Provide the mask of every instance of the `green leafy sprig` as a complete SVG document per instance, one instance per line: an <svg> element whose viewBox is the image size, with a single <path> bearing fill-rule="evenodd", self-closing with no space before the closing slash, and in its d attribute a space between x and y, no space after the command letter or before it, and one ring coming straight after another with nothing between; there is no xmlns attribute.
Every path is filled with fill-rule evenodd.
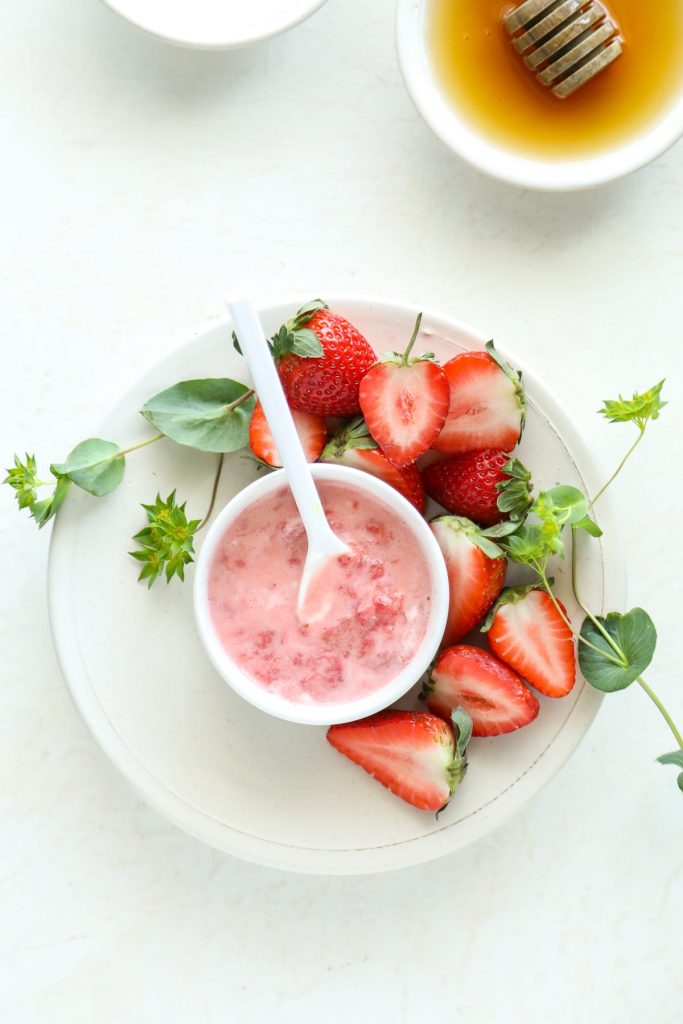
<svg viewBox="0 0 683 1024"><path fill-rule="evenodd" d="M139 575L139 581L147 580L149 588L163 573L168 584L175 574L183 582L185 566L193 562L195 533L201 524L201 520L188 520L186 514L186 503L179 505L176 501L176 494L174 490L164 502L158 493L154 504L142 504L148 519L147 526L133 537L140 549L128 553L143 565Z"/></svg>
<svg viewBox="0 0 683 1024"><path fill-rule="evenodd" d="M514 531L499 539L499 546L510 560L533 571L537 582L529 586L542 588L549 594L559 614L577 638L579 662L584 678L596 689L606 694L623 690L637 682L662 714L680 749L659 759L660 763L683 768L683 736L659 698L642 677L652 662L657 645L657 632L651 617L642 608L635 608L625 613L613 612L603 616L595 615L580 598L577 582L577 534L583 530L593 537L601 537L602 531L589 512L619 474L642 439L649 421L657 419L665 403L661 401L662 381L653 388L628 400L621 398L606 402L600 411L612 423L633 422L638 428L638 438L607 483L590 502L577 488L562 485L540 493L531 505L528 516ZM548 573L550 558L565 556L567 527L571 530L573 589L577 602L586 616L578 634L554 595ZM679 787L683 792L683 771L678 778Z"/></svg>
<svg viewBox="0 0 683 1024"><path fill-rule="evenodd" d="M276 360L288 354L293 354L303 358L320 358L323 354L323 347L316 333L306 326L312 318L316 312L330 308L322 299L316 299L299 309L295 316L280 327L268 343L271 353ZM232 336L233 344L237 352L242 355L242 351L237 334L233 331Z"/></svg>

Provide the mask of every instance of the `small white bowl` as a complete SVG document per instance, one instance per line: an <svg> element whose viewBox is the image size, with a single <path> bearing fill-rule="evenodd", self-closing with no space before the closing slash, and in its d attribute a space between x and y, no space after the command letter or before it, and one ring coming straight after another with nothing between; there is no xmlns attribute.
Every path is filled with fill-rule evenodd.
<svg viewBox="0 0 683 1024"><path fill-rule="evenodd" d="M221 0L102 0L105 4L122 17L137 27L168 42L181 46L202 49L229 49L245 46L271 38L302 22L320 8L327 0L244 0L240 2Z"/></svg>
<svg viewBox="0 0 683 1024"><path fill-rule="evenodd" d="M398 57L407 89L417 109L427 123L448 147L477 169L495 178L521 187L550 191L572 191L593 187L624 176L650 163L675 143L683 134L683 85L679 97L671 107L663 111L658 122L628 142L596 157L562 161L525 157L494 143L478 132L471 125L444 96L435 75L427 38L427 24L432 0L398 0L396 27Z"/></svg>
<svg viewBox="0 0 683 1024"><path fill-rule="evenodd" d="M305 704L289 701L271 692L242 671L222 645L214 626L208 601L208 582L214 555L227 529L239 514L254 502L286 485L285 471L279 470L255 481L234 497L217 516L204 541L197 560L193 593L195 616L200 638L216 670L237 693L256 707L278 718L297 723L324 726L360 719L386 708L403 696L415 685L429 666L441 642L447 621L449 594L448 578L443 556L427 522L403 496L379 479L350 467L326 464L312 466L315 479L338 482L370 495L381 502L410 529L421 547L430 572L431 592L431 609L424 638L413 658L390 683L360 699L339 704Z"/></svg>

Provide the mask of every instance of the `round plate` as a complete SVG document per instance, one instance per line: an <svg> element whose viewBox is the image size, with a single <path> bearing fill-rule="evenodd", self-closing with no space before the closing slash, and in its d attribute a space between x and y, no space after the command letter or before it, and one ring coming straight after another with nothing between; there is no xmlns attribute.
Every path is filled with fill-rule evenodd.
<svg viewBox="0 0 683 1024"><path fill-rule="evenodd" d="M250 0L246 2L226 2L222 0L102 0L105 4L122 17L138 27L171 43L189 47L211 49L229 49L261 41L279 34L302 22L322 6L327 0Z"/></svg>
<svg viewBox="0 0 683 1024"><path fill-rule="evenodd" d="M191 583L156 584L151 590L136 583L137 564L127 555L133 534L145 524L140 504L176 489L192 517L202 517L209 500L216 458L163 441L129 456L123 484L110 496L99 500L73 488L56 522L52 538L49 571L49 608L58 655L72 696L99 745L147 801L172 822L217 848L266 865L309 873L369 873L414 864L448 853L485 835L511 815L559 769L583 737L600 704L600 696L580 679L570 697L557 702L544 699L538 721L514 735L472 742L468 778L440 817L411 809L328 746L323 729L290 724L268 717L241 699L216 674L200 646L193 619ZM147 431L138 411L151 395L182 379L221 376L247 379L245 363L233 350L228 322L193 339L143 378L110 413L97 434L124 445L145 437ZM592 492L595 486L589 457L571 422L552 396L525 370L529 402L528 420L520 452L540 488L567 481ZM395 304L338 298L330 303L364 332L378 353L403 347L412 330L416 309ZM618 549L584 538L579 576L583 591L593 607L618 606L625 593ZM481 346L484 337L454 321L426 311L421 342L444 360L463 350ZM255 463L236 454L226 457L217 509L255 477ZM269 335L304 302L295 300L260 310ZM577 623L582 619L572 596L566 563L553 568L558 592ZM613 538L608 506L600 513L608 537ZM415 706L410 694L401 706Z"/></svg>

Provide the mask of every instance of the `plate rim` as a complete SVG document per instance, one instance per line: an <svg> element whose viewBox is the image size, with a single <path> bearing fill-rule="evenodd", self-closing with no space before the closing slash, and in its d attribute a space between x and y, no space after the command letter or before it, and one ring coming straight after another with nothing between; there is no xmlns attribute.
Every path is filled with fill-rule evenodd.
<svg viewBox="0 0 683 1024"><path fill-rule="evenodd" d="M587 734L604 698L585 684L569 714L537 758L520 777L488 803L426 835L378 846L339 850L287 844L245 833L197 809L159 780L133 753L107 716L95 694L72 631L69 635L69 601L62 601L61 569L68 561L68 532L71 525L58 516L53 525L48 558L48 612L53 641L66 687L80 715L98 745L132 787L162 817L212 847L262 866L304 874L325 875L353 875L377 873L424 863L465 847L505 823L560 770ZM556 431L583 482L595 486L596 469L592 455L561 400L502 345L500 349L523 373L539 411ZM387 315L415 315L422 310L426 324L437 322L453 333L463 333L476 344L483 345L487 336L466 323L427 307L359 294L329 295L329 302L350 317L385 311ZM615 527L613 506L608 496L601 510L601 520L608 525L610 540L606 551L601 541L604 596L608 603L626 599L626 580L619 533ZM137 384L163 367L166 362L208 336L229 328L230 319L226 317L200 330L140 372L99 423L113 419ZM284 307L291 309L301 304L301 296L290 296L258 304L260 315L271 315ZM514 789L514 797L500 803L502 797Z"/></svg>

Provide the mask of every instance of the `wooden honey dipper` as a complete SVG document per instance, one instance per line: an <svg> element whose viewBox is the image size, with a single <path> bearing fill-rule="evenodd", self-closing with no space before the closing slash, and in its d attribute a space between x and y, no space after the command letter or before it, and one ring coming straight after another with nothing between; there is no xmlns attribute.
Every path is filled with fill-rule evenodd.
<svg viewBox="0 0 683 1024"><path fill-rule="evenodd" d="M513 45L540 82L560 98L565 98L590 81L623 53L623 43L617 26L602 3L596 0L525 0L503 18Z"/></svg>

